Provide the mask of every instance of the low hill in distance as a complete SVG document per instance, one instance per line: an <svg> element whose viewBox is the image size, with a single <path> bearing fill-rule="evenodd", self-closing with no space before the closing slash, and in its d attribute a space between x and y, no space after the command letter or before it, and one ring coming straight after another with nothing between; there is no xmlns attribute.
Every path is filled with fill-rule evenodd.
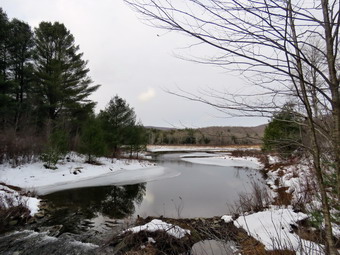
<svg viewBox="0 0 340 255"><path fill-rule="evenodd" d="M146 127L148 131L148 144L185 144L208 145L222 146L223 145L235 145L240 144L244 145L249 144L261 144L266 124L257 126L253 127L247 127L227 126L223 127L217 126L193 129L193 128L178 129L174 128L152 127Z"/></svg>

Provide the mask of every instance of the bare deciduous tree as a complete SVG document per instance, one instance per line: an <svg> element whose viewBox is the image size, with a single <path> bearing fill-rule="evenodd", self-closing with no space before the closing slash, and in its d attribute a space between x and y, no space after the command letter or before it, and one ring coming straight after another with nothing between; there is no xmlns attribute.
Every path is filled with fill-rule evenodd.
<svg viewBox="0 0 340 255"><path fill-rule="evenodd" d="M191 100L203 102L224 111L237 111L241 114L250 116L259 115L270 115L281 107L285 101L295 98L303 110L299 113L305 117L303 124L309 128L310 142L309 151L313 159L314 167L320 190L325 222L326 240L326 249L328 254L338 254L333 241L331 224L329 194L326 189L332 188L335 192L334 198L339 202L340 192L339 188L340 176L340 116L339 75L338 70L339 52L340 2L336 0L304 0L300 1L282 0L189 0L185 1L165 0L125 0L131 7L141 13L144 18L154 26L169 30L181 32L198 39L197 45L208 45L217 50L218 54L208 59L199 57L191 60L198 62L212 64L235 71L239 71L255 85L253 91L241 94L209 90L202 94L195 94L183 91L173 93ZM330 174L335 174L334 186L328 187L325 180L329 178ZM320 116L326 120L320 122Z"/></svg>

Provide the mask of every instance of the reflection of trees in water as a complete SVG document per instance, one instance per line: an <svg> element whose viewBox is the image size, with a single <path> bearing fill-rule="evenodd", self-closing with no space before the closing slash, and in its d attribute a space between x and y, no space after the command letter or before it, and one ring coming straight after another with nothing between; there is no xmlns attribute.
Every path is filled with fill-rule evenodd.
<svg viewBox="0 0 340 255"><path fill-rule="evenodd" d="M82 215L86 218L93 218L97 213L101 213L104 215L112 218L121 219L131 215L135 212L135 204L140 204L142 201L146 190L146 186L145 182L140 184L120 186L92 187L63 191L44 196L55 208L57 213L58 209L67 207L68 215L75 212L79 215ZM64 217L68 217L65 214Z"/></svg>
<svg viewBox="0 0 340 255"><path fill-rule="evenodd" d="M114 186L111 191L101 203L100 212L107 216L115 218L120 219L133 214L135 211L135 203L139 205L142 201L145 194L146 186L145 184L138 184L136 185Z"/></svg>

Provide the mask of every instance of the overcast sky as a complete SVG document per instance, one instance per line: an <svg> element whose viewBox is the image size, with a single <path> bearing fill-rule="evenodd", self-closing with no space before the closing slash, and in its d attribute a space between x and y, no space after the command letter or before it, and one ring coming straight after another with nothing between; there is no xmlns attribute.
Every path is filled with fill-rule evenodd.
<svg viewBox="0 0 340 255"><path fill-rule="evenodd" d="M232 118L226 116L209 106L199 103L186 100L169 94L164 90L174 90L178 88L195 93L199 90L209 87L219 90L229 87L242 87L244 82L218 68L186 61L176 58L176 54L187 56L193 54L193 49L184 48L194 41L190 38L180 33L162 31L144 24L138 19L136 14L121 0L1 0L1 6L10 19L17 18L26 22L36 28L41 21L58 21L64 24L71 32L84 55L84 59L89 60L90 75L95 84L101 84L100 88L90 98L97 102L97 111L104 108L111 98L117 94L126 100L135 111L139 120L146 126L180 127L233 126L254 126L266 123L266 119ZM206 56L212 53L207 51Z"/></svg>

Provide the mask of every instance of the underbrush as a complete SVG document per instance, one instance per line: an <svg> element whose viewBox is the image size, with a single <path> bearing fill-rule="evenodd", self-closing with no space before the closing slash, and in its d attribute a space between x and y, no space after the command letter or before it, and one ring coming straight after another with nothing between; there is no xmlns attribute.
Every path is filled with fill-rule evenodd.
<svg viewBox="0 0 340 255"><path fill-rule="evenodd" d="M29 135L26 133L22 135L17 133L13 130L8 130L0 133L0 164L8 162L14 167L22 164L29 163L33 162L39 158L38 156L42 153L44 146L45 142L44 138L34 135Z"/></svg>
<svg viewBox="0 0 340 255"><path fill-rule="evenodd" d="M262 243L247 234L245 230L241 228L237 228L232 222L227 223L219 217L211 218L181 219L164 218L160 218L164 221L188 230L192 233L180 239L175 238L162 231L149 232L147 231L141 231L137 233L127 232L113 238L107 245L113 248L113 254L124 255L122 254L135 255L178 254L216 254L232 254L255 255L294 255L295 251L283 248L279 250L267 251ZM209 247L209 245L203 250L198 250L197 253L192 253L192 247L197 244L208 240L214 240L225 245L220 245L218 251L213 246ZM136 224L141 225L152 221L155 217L148 217L144 219L138 218Z"/></svg>
<svg viewBox="0 0 340 255"><path fill-rule="evenodd" d="M264 188L260 189L253 184L250 192L240 194L239 199L234 205L230 206L232 213L237 216L265 210L267 206L272 205L282 208L292 207L296 212L303 212L310 216L309 218L300 223L298 227L294 227L293 231L297 234L296 242L301 243L301 249L300 254L324 254L323 247L325 243L325 232L323 228L323 217L317 184L312 162L305 157L293 157L289 159L281 159L275 155L267 155L251 151L241 152L237 151L232 153L233 156L240 157L250 156L257 157L264 167L262 171L263 175L266 180L269 192ZM334 230L338 232L339 220L339 206L335 203L333 206L332 214L334 226ZM281 244L280 250L293 250L290 244ZM338 238L334 237L334 241L337 248L340 248L340 242ZM280 238L273 238L272 243L280 244ZM304 244L306 239L314 243L309 246ZM280 252L273 252L273 254L281 254ZM332 194L329 194L329 198L333 198ZM296 252L291 252L292 255ZM284 252L283 254L289 254Z"/></svg>
<svg viewBox="0 0 340 255"><path fill-rule="evenodd" d="M0 234L14 229L18 226L22 226L26 224L29 219L31 218L30 214L30 210L27 207L24 201L18 199L18 198L6 196L1 196L0 199L1 203L0 204Z"/></svg>
<svg viewBox="0 0 340 255"><path fill-rule="evenodd" d="M300 226L294 230L301 238L321 244L325 244L324 218L323 219L322 207L319 189L313 169L313 162L306 156L301 156L283 160L278 158L273 162L264 167L263 171L269 187L273 190L275 195L272 205L283 206L292 206L295 211L304 212L310 217L302 222L301 222ZM332 206L331 214L334 234L338 231L338 237L334 236L334 242L337 248L340 248L339 231L339 227L340 223L339 219L340 211L338 202L329 204ZM335 196L331 193L332 189L330 187L328 194L329 201L333 202Z"/></svg>
<svg viewBox="0 0 340 255"><path fill-rule="evenodd" d="M268 207L271 203L272 199L270 195L266 186L262 185L258 182L252 181L251 184L251 190L248 192L244 192L239 194L239 196L238 200L234 202L234 204L229 205L229 210L232 214L237 215L244 214L242 213L258 212L263 210Z"/></svg>
<svg viewBox="0 0 340 255"><path fill-rule="evenodd" d="M108 244L109 245L114 247L114 254L190 254L193 245L198 242L205 240L221 240L226 242L230 240L236 240L238 229L231 223L226 223L218 217L213 218L183 219L161 218L161 220L180 227L184 229L190 230L191 235L186 235L181 238L177 238L170 235L163 231L147 232L149 231L141 231L137 233L127 232L113 238ZM148 223L156 218L153 217L147 217L146 219L138 218L136 224L140 225Z"/></svg>

